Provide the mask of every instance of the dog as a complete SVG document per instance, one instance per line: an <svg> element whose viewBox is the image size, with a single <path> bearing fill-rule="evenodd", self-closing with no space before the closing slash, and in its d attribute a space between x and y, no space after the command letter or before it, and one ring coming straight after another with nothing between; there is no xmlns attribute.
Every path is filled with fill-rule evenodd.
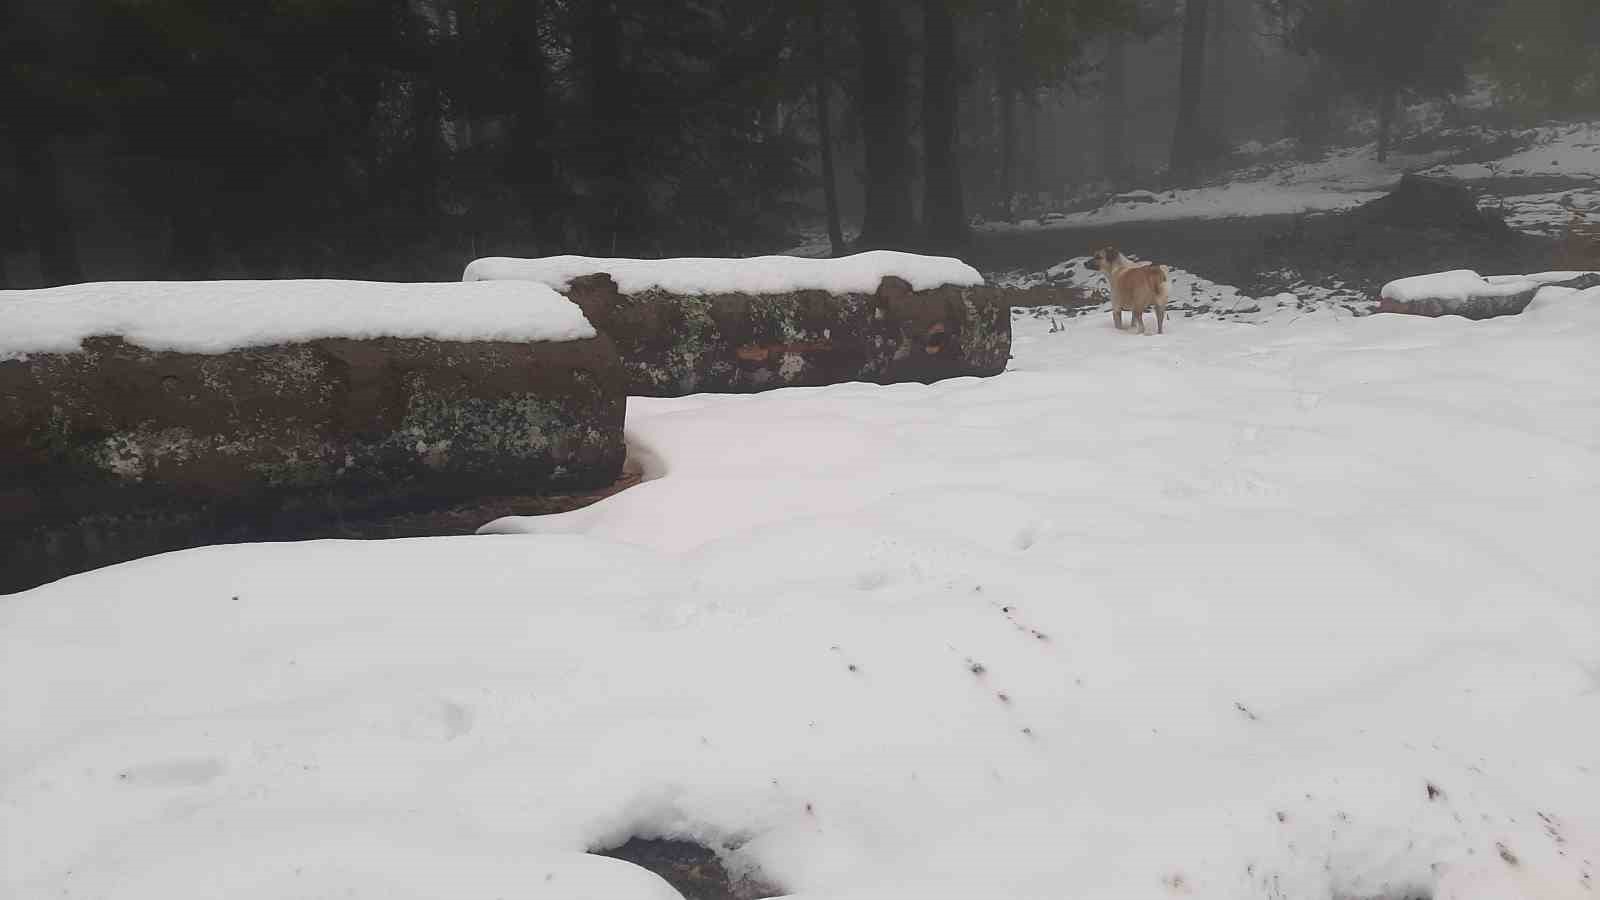
<svg viewBox="0 0 1600 900"><path fill-rule="evenodd" d="M1169 295L1169 276L1166 267L1145 263L1135 264L1122 255L1114 246L1108 246L1096 252L1085 264L1087 268L1104 273L1110 288L1114 325L1119 330L1123 330L1123 310L1131 310L1132 323L1142 335L1146 332L1143 315L1148 307L1154 306L1157 323L1157 334L1163 334Z"/></svg>

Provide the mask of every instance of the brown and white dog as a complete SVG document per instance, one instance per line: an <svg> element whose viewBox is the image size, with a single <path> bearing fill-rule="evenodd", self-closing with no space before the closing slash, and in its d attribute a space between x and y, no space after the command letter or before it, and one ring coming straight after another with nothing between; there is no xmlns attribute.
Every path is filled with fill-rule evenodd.
<svg viewBox="0 0 1600 900"><path fill-rule="evenodd" d="M1166 267L1144 263L1134 264L1111 245L1096 252L1085 265L1089 269L1103 272L1109 284L1115 328L1123 330L1122 314L1124 310L1131 310L1134 325L1140 333L1146 333L1143 314L1148 307L1154 306L1157 323L1157 333L1164 333L1164 323L1169 296L1169 279Z"/></svg>

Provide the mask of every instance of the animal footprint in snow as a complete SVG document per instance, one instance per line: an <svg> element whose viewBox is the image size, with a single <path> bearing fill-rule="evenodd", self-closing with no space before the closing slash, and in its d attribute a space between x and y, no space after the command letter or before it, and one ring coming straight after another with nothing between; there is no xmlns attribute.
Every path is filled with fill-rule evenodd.
<svg viewBox="0 0 1600 900"><path fill-rule="evenodd" d="M421 700L413 704L401 704L368 708L362 717L368 728L380 733L418 740L451 741L468 734L473 729L473 710L466 705L443 699Z"/></svg>
<svg viewBox="0 0 1600 900"><path fill-rule="evenodd" d="M871 591L879 589L888 584L890 577L887 571L880 569L859 573L855 580L857 588L864 591Z"/></svg>
<svg viewBox="0 0 1600 900"><path fill-rule="evenodd" d="M1036 527L1031 525L1018 531L1012 541L1014 547L1020 551L1025 551L1029 549L1037 542L1038 536Z"/></svg>
<svg viewBox="0 0 1600 900"><path fill-rule="evenodd" d="M211 758L170 760L144 764L128 768L118 773L118 780L126 784L139 787L157 787L176 788L198 786L209 782L223 774L225 768L221 761Z"/></svg>

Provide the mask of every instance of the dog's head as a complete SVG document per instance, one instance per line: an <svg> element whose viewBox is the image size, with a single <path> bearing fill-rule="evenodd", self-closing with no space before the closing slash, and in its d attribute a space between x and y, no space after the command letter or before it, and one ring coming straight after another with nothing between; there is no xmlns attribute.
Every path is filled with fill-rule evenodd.
<svg viewBox="0 0 1600 900"><path fill-rule="evenodd" d="M1086 268L1097 271L1107 271L1113 267L1122 254L1113 246L1108 246L1096 251L1094 255L1084 264Z"/></svg>

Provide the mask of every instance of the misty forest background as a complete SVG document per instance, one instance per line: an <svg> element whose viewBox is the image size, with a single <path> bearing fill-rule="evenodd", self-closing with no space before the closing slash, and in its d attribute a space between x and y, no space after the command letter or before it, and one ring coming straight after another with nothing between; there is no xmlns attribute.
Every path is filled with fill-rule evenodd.
<svg viewBox="0 0 1600 900"><path fill-rule="evenodd" d="M834 252L872 247L958 250L973 223L1062 208L1099 190L1196 184L1227 169L1235 146L1286 140L1300 158L1377 134L1382 152L1417 125L1410 104L1509 126L1600 111L1600 3L1589 0L91 0L8 0L0 27L0 288L111 279L312 276L434 280L455 278L465 260L482 255L738 255L784 249L808 229L829 231Z"/></svg>

